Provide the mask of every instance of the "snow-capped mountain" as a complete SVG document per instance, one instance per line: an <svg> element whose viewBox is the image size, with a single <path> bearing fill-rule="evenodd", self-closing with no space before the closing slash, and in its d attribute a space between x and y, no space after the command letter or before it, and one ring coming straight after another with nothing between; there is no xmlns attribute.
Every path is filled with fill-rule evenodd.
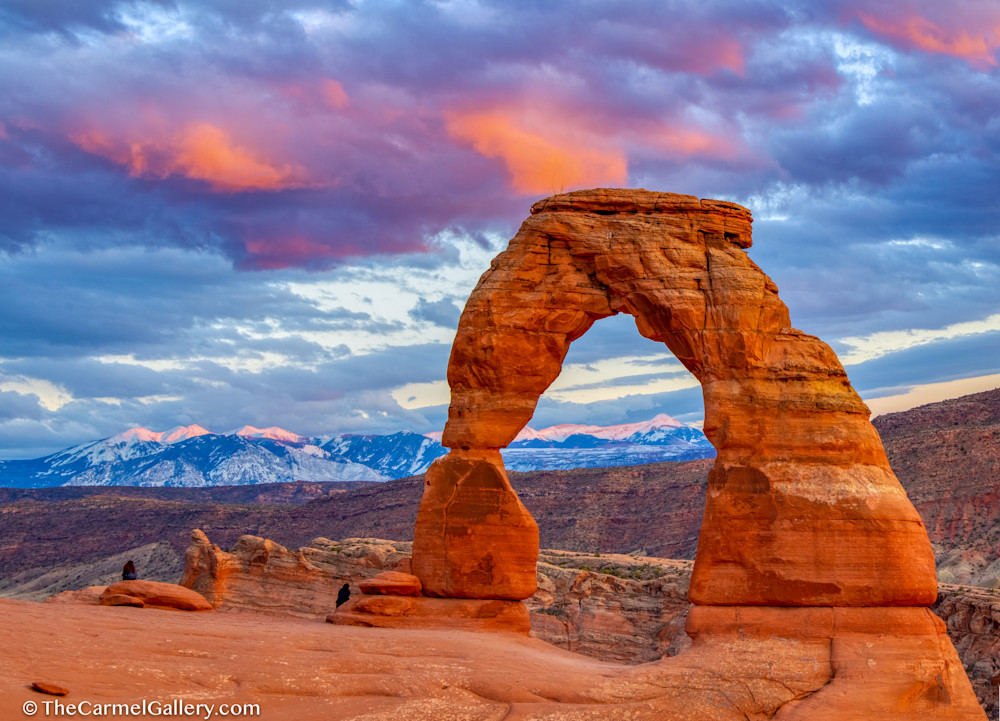
<svg viewBox="0 0 1000 721"><path fill-rule="evenodd" d="M106 439L78 445L39 459L0 462L0 487L43 487L68 485L117 486L179 486L188 487L253 484L301 480L316 481L383 481L389 478L365 465L335 458L305 438L278 428L256 429L248 426L228 434L214 434L197 425L159 433L142 428L134 428Z"/></svg>
<svg viewBox="0 0 1000 721"><path fill-rule="evenodd" d="M400 478L424 472L433 460L447 452L437 440L411 432L402 432L389 435L359 435L341 434L333 436L321 443L320 447L329 452L333 458L365 465L391 478Z"/></svg>
<svg viewBox="0 0 1000 721"><path fill-rule="evenodd" d="M715 449L700 430L683 424L666 414L661 414L648 421L607 426L562 424L538 430L527 427L521 431L509 447L502 451L506 467L511 470L565 469L636 465L656 462L689 460L714 456Z"/></svg>
<svg viewBox="0 0 1000 721"><path fill-rule="evenodd" d="M441 433L422 435L406 431L388 435L337 434L313 439L277 427L259 428L248 426L219 435L195 424L159 432L135 427L112 437L75 446L39 459L0 461L0 487L42 487L68 485L195 486L238 485L300 480L317 481L382 481L423 473L434 459L448 452L440 444ZM663 414L645 422L607 426L564 424L538 430L525 428L503 453L507 468L518 471L632 465L655 462L687 460L713 456L715 451L702 432Z"/></svg>

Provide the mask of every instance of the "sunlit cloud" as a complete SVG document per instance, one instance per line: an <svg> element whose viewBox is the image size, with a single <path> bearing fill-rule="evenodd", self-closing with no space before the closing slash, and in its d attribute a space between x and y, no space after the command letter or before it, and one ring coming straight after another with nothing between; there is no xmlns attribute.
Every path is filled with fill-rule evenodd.
<svg viewBox="0 0 1000 721"><path fill-rule="evenodd" d="M345 108L350 104L350 100L341 83L332 79L324 79L322 85L322 90L323 96L328 105L334 109L341 110Z"/></svg>
<svg viewBox="0 0 1000 721"><path fill-rule="evenodd" d="M867 398L867 394L861 393L873 416L906 410L921 405L933 403L974 393L1000 388L1000 373L991 375L918 385L908 388L905 392Z"/></svg>
<svg viewBox="0 0 1000 721"><path fill-rule="evenodd" d="M73 400L73 396L63 388L47 380L24 376L9 377L0 383L0 391L11 391L26 395L32 395L38 398L38 403L43 407L51 411L56 411Z"/></svg>
<svg viewBox="0 0 1000 721"><path fill-rule="evenodd" d="M305 170L295 165L274 163L264 158L262 152L234 144L229 134L223 129L208 123L194 123L173 134L160 138L122 139L100 130L88 130L71 134L71 140L87 152L102 156L127 168L130 176L161 178L176 175L206 182L216 192L272 191L305 186Z"/></svg>
<svg viewBox="0 0 1000 721"><path fill-rule="evenodd" d="M968 335L991 332L1000 330L1000 312L980 320L956 323L939 329L909 329L877 332L869 335L842 338L840 342L851 348L848 352L839 354L842 362L846 365L858 364L909 348Z"/></svg>
<svg viewBox="0 0 1000 721"><path fill-rule="evenodd" d="M986 13L986 17L968 17L956 12L947 22L936 22L910 9L903 11L902 17L863 11L858 11L858 17L868 29L904 49L947 55L963 59L978 70L987 70L998 65L995 54L1000 45L1000 9L990 3L982 3Z"/></svg>
<svg viewBox="0 0 1000 721"><path fill-rule="evenodd" d="M627 180L627 161L623 150L577 124L571 119L552 115L529 117L505 109L481 112L445 112L447 130L453 137L471 144L481 155L502 160L510 175L511 189L520 194L549 194L582 187L625 185Z"/></svg>

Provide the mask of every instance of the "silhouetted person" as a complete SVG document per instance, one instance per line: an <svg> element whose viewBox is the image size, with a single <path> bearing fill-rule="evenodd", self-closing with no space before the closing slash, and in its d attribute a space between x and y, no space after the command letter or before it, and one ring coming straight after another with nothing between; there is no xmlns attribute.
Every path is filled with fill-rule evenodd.
<svg viewBox="0 0 1000 721"><path fill-rule="evenodd" d="M350 591L349 584L345 583L341 588L338 593L336 608L340 606L349 600L350 596Z"/></svg>
<svg viewBox="0 0 1000 721"><path fill-rule="evenodd" d="M122 580L137 580L137 573L135 565L132 560L128 560L122 570Z"/></svg>

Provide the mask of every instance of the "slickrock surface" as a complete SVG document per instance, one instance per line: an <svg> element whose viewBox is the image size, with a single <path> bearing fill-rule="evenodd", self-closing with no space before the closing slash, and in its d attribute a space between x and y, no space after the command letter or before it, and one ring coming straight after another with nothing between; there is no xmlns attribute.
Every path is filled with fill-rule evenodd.
<svg viewBox="0 0 1000 721"><path fill-rule="evenodd" d="M212 605L200 594L188 588L177 584L143 580L128 580L118 582L107 587L102 593L99 600L102 605L140 605L190 611L212 611Z"/></svg>
<svg viewBox="0 0 1000 721"><path fill-rule="evenodd" d="M665 345L701 382L705 399L705 433L720 452L708 481L707 504L690 595L700 605L928 606L935 598L934 558L923 524L890 469L877 433L834 352L818 339L793 328L773 282L749 259L751 213L738 205L675 194L606 189L574 192L540 201L505 251L496 257L469 298L460 321L448 369L451 403L442 443L453 450L429 469L415 529L413 567L429 595L525 599L534 589L535 526L508 483L498 452L530 419L540 394L556 379L570 344L598 320L622 311L634 315L640 334Z"/></svg>
<svg viewBox="0 0 1000 721"><path fill-rule="evenodd" d="M675 655L692 645L684 627L690 605L686 600L692 562L687 561L617 554L589 554L542 549L538 566L538 592L524 603L530 611L531 635L554 645L601 660L632 664L643 663ZM988 718L996 718L1000 647L1000 592L943 585L933 611L945 621L949 635L972 682L975 693ZM358 587L382 565L406 567L406 557L400 558L400 548L408 549L410 544L373 539L349 539L335 542L320 538L316 548L302 549L320 569L339 573L337 584L347 581ZM220 607L224 611L264 613L276 616L319 618L320 614L306 614L291 604L273 604L273 599L286 596L284 582L265 568L254 571L266 581L232 583ZM310 587L314 598L304 606L331 610L330 582L315 577L308 587L300 585L290 598L301 604ZM95 603L103 587L92 587L79 592L64 592L47 600L53 603ZM285 564L278 553L271 554L268 563Z"/></svg>
<svg viewBox="0 0 1000 721"><path fill-rule="evenodd" d="M581 657L531 638L440 629L403 631L339 626L308 620L246 614L183 614L162 610L30 603L0 599L0 635L6 647L0 657L0 718L21 718L24 700L41 698L27 688L32 680L45 679L71 690L64 701L125 702L179 698L195 703L258 703L266 721L336 721L344 719L438 721L523 719L667 721L828 718L807 708L811 699L835 693L838 684L828 684L832 662L851 671L858 680L855 707L883 688L874 668L884 671L887 684L899 684L898 670L915 663L886 637L870 647L855 643L850 630L829 640L829 624L797 621L795 627L814 629L796 641L785 638L750 617L742 635L716 622L696 635L692 647L676 659L628 667ZM946 668L926 666L911 676L912 711L909 715L844 713L842 719L984 718L943 713L934 674L949 674ZM935 638L911 622L908 633L924 643ZM790 614L830 615L826 609L790 609ZM836 651L839 637L844 636L844 653ZM730 609L711 609L732 619Z"/></svg>

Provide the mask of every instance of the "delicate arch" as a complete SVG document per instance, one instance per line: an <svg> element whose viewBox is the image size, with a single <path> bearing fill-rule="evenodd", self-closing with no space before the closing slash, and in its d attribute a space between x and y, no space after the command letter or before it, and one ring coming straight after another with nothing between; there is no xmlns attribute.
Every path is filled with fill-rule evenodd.
<svg viewBox="0 0 1000 721"><path fill-rule="evenodd" d="M689 598L701 605L928 606L937 595L933 556L923 524L891 471L867 408L850 385L842 365L826 343L792 328L774 283L743 252L751 245L751 213L737 204L641 190L592 190L559 195L536 203L520 230L479 281L461 317L448 368L452 397L442 443L453 450L430 468L415 531L413 568L430 596L522 599L534 592L538 529L510 486L499 453L530 420L539 397L557 377L571 342L585 333L596 320L622 311L633 315L641 335L665 344L701 382L705 401L705 432L719 453L711 475Z"/></svg>

